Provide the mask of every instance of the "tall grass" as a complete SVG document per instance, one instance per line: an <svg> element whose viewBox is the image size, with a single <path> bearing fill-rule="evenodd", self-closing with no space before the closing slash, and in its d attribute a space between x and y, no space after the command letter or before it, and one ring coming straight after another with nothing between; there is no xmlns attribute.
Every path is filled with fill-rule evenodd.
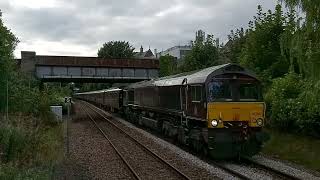
<svg viewBox="0 0 320 180"><path fill-rule="evenodd" d="M2 118L0 116L0 179L49 179L53 167L63 156L63 130L62 125L56 120L54 115L50 109L50 105L59 105L63 104L63 97L68 95L68 88L50 87L46 86L42 89L40 89L40 84L36 79L28 78L22 74L18 73L14 73L9 84L9 119Z"/></svg>
<svg viewBox="0 0 320 180"><path fill-rule="evenodd" d="M31 116L20 117L14 116L10 116L10 122L2 123L0 130L0 151L1 155L0 160L0 179L48 179L51 173L53 166L61 160L63 156L63 131L62 124L49 124L43 123L31 124L34 122L41 122L41 120Z"/></svg>

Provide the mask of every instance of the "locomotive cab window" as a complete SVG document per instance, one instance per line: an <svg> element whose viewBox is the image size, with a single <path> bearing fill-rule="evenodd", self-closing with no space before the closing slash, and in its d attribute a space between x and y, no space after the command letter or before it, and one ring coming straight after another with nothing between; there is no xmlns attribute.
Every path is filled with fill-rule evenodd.
<svg viewBox="0 0 320 180"><path fill-rule="evenodd" d="M261 100L260 89L259 85L257 83L245 82L239 84L239 91L240 101L256 101Z"/></svg>
<svg viewBox="0 0 320 180"><path fill-rule="evenodd" d="M208 86L208 100L209 102L218 101L216 102L225 101L233 101L237 102L241 101L245 102L252 101L261 101L262 96L261 94L261 90L260 86L258 82L250 79L248 80L242 80L226 79L224 80L215 80L209 83Z"/></svg>
<svg viewBox="0 0 320 180"><path fill-rule="evenodd" d="M218 101L232 101L232 88L231 84L227 81L212 81L208 86L209 88L208 93L209 91L208 100L209 102Z"/></svg>
<svg viewBox="0 0 320 180"><path fill-rule="evenodd" d="M200 85L193 85L195 86L191 86L191 94L192 102L201 102L202 100L202 86Z"/></svg>

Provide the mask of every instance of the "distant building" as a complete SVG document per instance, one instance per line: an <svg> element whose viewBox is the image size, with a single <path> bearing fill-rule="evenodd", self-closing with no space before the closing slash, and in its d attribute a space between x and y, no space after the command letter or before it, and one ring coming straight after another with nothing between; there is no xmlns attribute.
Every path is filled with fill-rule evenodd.
<svg viewBox="0 0 320 180"><path fill-rule="evenodd" d="M157 57L159 58L161 56L170 55L176 58L178 62L183 59L184 59L187 53L191 51L192 47L191 45L186 45L184 46L175 46L168 49L164 51L157 53Z"/></svg>
<svg viewBox="0 0 320 180"><path fill-rule="evenodd" d="M144 53L143 48L141 45L140 50L139 52L134 52L135 54L134 53L134 58L141 59L151 59L155 58L154 54L153 53L150 49L150 48L146 51Z"/></svg>

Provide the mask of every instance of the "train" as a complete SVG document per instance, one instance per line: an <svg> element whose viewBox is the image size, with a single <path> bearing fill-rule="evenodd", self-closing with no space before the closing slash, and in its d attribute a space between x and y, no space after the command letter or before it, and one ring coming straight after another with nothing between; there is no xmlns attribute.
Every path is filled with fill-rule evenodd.
<svg viewBox="0 0 320 180"><path fill-rule="evenodd" d="M264 142L268 140L268 134L264 132L266 106L263 100L262 93L261 84L256 75L247 69L237 64L228 63L203 69L155 79L134 83L121 88L113 88L97 91L78 93L74 94L75 98L84 100L95 104L105 109L122 114L125 119L133 123L141 125L162 133L166 136L192 148L198 153L209 155L215 159L228 159L237 158L243 156L250 157L260 152Z"/></svg>

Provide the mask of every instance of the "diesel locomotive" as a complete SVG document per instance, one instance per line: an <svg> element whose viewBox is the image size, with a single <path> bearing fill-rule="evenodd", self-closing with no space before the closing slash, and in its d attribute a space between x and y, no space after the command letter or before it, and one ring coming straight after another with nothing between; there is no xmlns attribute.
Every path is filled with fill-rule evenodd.
<svg viewBox="0 0 320 180"><path fill-rule="evenodd" d="M265 123L265 112L266 106L262 99L261 88L261 83L253 73L246 69L238 65L230 63L199 70L175 75L141 82L135 83L123 88L116 88L91 92L79 93L73 95L77 98L92 102L110 110L119 112L129 121L160 131L167 136L192 147L195 151L207 154L216 159L222 159L235 158L241 156L251 156L259 152L263 144L267 139L267 135L262 130Z"/></svg>

